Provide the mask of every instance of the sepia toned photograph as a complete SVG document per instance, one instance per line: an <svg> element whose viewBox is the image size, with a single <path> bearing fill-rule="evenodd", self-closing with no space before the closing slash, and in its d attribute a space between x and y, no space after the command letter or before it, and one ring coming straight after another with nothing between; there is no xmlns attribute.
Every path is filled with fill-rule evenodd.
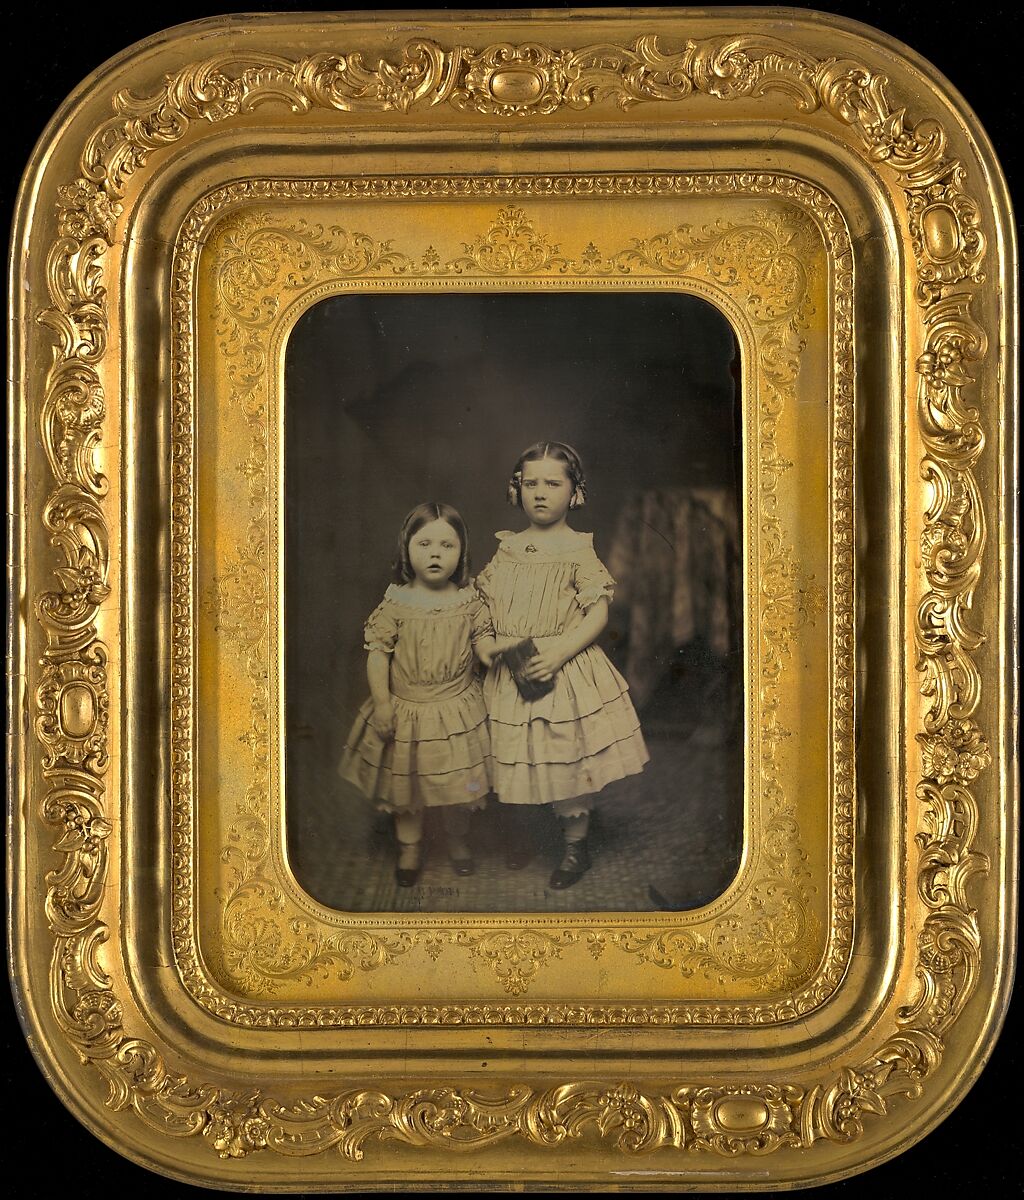
<svg viewBox="0 0 1024 1200"><path fill-rule="evenodd" d="M690 910L711 902L737 874L743 835L741 444L738 345L725 316L701 297L669 292L463 294L343 295L321 301L300 318L288 342L285 377L285 524L286 818L290 865L301 886L320 903L342 911L501 912Z"/></svg>

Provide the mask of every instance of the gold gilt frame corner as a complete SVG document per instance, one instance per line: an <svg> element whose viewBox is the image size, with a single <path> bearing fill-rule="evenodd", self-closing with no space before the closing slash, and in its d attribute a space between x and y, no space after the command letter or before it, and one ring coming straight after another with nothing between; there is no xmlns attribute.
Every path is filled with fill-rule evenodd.
<svg viewBox="0 0 1024 1200"><path fill-rule="evenodd" d="M12 291L13 747L10 872L14 989L38 1058L69 1108L130 1158L175 1177L222 1188L309 1191L444 1187L453 1180L503 1188L784 1188L862 1171L923 1136L961 1097L990 1050L1008 1001L1015 927L1014 547L1016 284L1012 218L998 167L958 97L886 38L840 20L749 9L471 15L213 20L161 34L95 75L66 109L30 163L15 220ZM827 257L831 500L826 598L780 553L784 631L828 610L834 782L829 798L828 957L807 1001L784 974L771 977L772 1002L752 1007L740 996L699 1003L608 1005L602 996L527 997L539 967L579 944L596 959L609 945L677 970L685 939L593 919L554 935L517 926L445 933L451 948L483 960L495 998L346 1006L212 987L194 940L195 637L230 621L224 601L194 591L194 389L202 369L203 258L217 240L273 229L299 241L309 292L389 272L421 282L487 275L493 246L526 254L523 276L590 280L636 268L682 276L680 222L604 247L551 248L540 202L710 195L781 197L807 212ZM455 216L457 203L486 198L493 218L462 237L464 259L347 230L340 242L274 217L289 205L346 202L386 206L426 200ZM278 249L265 299L284 308L297 273ZM389 956L364 929L330 943L331 955ZM854 691L883 697L881 718L854 706ZM274 490L263 459L255 490ZM724 270L742 274L725 239ZM772 437L748 423L769 457ZM147 654L168 669L147 676Z"/></svg>

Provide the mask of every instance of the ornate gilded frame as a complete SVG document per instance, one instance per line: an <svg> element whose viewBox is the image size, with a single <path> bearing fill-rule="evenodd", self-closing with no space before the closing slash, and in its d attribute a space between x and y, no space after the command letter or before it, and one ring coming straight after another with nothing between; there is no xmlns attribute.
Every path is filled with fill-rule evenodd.
<svg viewBox="0 0 1024 1200"><path fill-rule="evenodd" d="M11 863L15 990L47 1073L74 1111L130 1157L198 1183L300 1190L441 1185L460 1169L480 1180L606 1186L642 1170L641 1186L737 1187L835 1178L879 1161L921 1135L956 1101L988 1052L1008 996L1014 918L1011 496L1016 302L1012 225L997 166L951 91L881 37L840 23L726 11L505 18L444 16L398 26L362 18L339 19L326 55L308 19L211 22L156 37L89 81L29 169L15 229L14 346L16 589L29 603L12 621L16 776ZM567 1003L375 1006L321 1020L310 1006L251 1007L189 985L193 843L190 839L192 638L203 631L190 580L192 369L199 370L203 283L192 275L206 222L225 203L277 205L356 190L362 202L403 193L466 198L495 198L480 246L494 229L539 255L524 274L596 278L620 270L623 254L653 260L693 249L670 236L563 255L527 205L539 196L786 193L817 212L828 262L833 420L833 498L838 504L829 579L834 689L852 705L854 673L895 723L860 712L859 793L840 771L830 797L832 924L843 949L809 1004L797 992L745 1011L726 990L715 1005ZM449 937L486 961L506 993L519 997L541 964L569 947L627 940L678 967L677 933L598 928L592 916L559 945L518 928ZM304 250L331 262L336 279L399 267L403 277L465 276L466 263L367 237ZM782 564L785 620L803 625L809 590ZM852 331L878 331L888 317L903 331L891 353L872 352ZM368 156L356 172L323 171L324 145ZM167 687L148 682L138 662L163 645ZM373 146L404 155L402 171L369 170ZM836 746L853 737L853 712L837 702ZM232 624L216 591L206 596L208 625ZM879 875L895 884L895 913L872 881ZM604 1029L601 1056L586 1056L594 1022ZM720 170L720 146L747 162ZM140 365L131 353L148 342L160 349ZM250 471L256 502L273 487ZM550 165L572 145L573 172ZM161 301L135 281L157 277Z"/></svg>

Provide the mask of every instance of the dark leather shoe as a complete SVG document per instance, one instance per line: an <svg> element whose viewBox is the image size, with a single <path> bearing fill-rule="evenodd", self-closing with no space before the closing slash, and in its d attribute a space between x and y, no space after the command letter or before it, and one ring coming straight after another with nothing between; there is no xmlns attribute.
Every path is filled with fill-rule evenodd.
<svg viewBox="0 0 1024 1200"><path fill-rule="evenodd" d="M549 886L556 890L562 890L572 886L590 869L591 862L586 841L573 841L566 843L565 851L562 861L550 877Z"/></svg>
<svg viewBox="0 0 1024 1200"><path fill-rule="evenodd" d="M521 870L527 866L533 857L532 849L523 845L508 845L505 851L505 864L507 869L515 871Z"/></svg>
<svg viewBox="0 0 1024 1200"><path fill-rule="evenodd" d="M399 887L413 887L420 878L422 867L422 850L419 843L415 843L415 849L419 852L415 854L410 853L402 854L402 851L411 851L412 847L400 843L400 859L405 856L407 863L409 859L414 859L414 866L396 866L395 873L396 882Z"/></svg>
<svg viewBox="0 0 1024 1200"><path fill-rule="evenodd" d="M457 876L464 877L470 876L474 874L476 869L475 862L472 858L451 858L450 860L453 871Z"/></svg>

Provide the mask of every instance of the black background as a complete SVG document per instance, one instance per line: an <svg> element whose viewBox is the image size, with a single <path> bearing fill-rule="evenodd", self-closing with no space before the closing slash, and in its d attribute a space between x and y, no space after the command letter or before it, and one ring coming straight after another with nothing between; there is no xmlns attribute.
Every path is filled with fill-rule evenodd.
<svg viewBox="0 0 1024 1200"><path fill-rule="evenodd" d="M172 7L134 6L115 10L85 5L58 9L43 5L4 8L4 26L10 31L5 66L5 128L8 222L19 177L48 119L73 86L111 55L169 25L223 13L227 7L184 3ZM958 86L991 138L1016 196L1020 158L1014 148L1021 112L1020 26L1015 3L937 0L920 4L881 0L823 0L821 8L874 26L911 46ZM868 1174L831 1186L828 1195L854 1196L868 1190L885 1197L906 1187L950 1193L1019 1193L1018 1122L1021 1062L1016 1043L1018 1000L994 1057L963 1104L918 1145ZM63 1110L34 1065L9 1003L3 1025L3 1126L8 1173L21 1173L14 1193L21 1197L48 1196L59 1190L76 1197L103 1197L140 1187L149 1195L176 1196L193 1190L140 1169L98 1142ZM246 11L282 11L287 4L249 4Z"/></svg>

